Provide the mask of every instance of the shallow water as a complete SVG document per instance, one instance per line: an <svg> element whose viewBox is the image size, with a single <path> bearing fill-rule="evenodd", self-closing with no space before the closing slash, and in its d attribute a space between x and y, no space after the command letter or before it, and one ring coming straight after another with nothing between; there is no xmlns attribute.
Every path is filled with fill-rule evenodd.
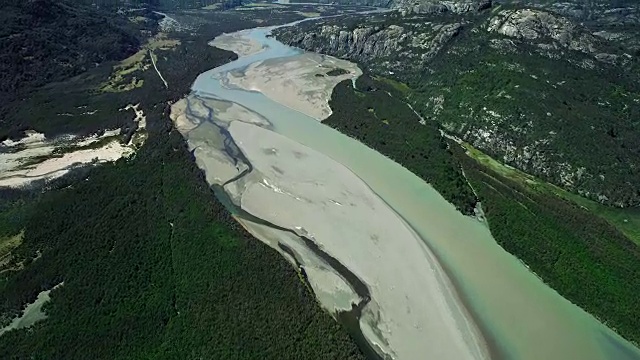
<svg viewBox="0 0 640 360"><path fill-rule="evenodd" d="M226 88L219 81L221 72L240 70L257 61L296 55L302 51L286 46L267 35L272 28L256 28L245 34L264 45L267 50L238 60L201 74L191 88L201 96L209 95L240 104L262 115L272 123L274 131L325 154L348 167L361 178L415 230L439 259L457 285L458 290L490 342L496 347L496 353L506 358L529 359L640 359L640 351L582 310L566 300L544 284L515 258L498 246L486 227L475 219L461 215L429 185L396 163L350 138L318 122L312 118L274 102L260 93Z"/></svg>

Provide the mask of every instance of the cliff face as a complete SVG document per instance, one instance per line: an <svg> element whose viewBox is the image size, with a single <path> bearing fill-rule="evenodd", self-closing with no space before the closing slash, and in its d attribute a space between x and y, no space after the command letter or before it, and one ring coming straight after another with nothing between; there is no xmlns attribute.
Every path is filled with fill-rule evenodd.
<svg viewBox="0 0 640 360"><path fill-rule="evenodd" d="M329 54L367 64L381 72L412 71L421 67L441 50L445 44L458 34L463 26L463 23L427 22L408 22L400 25L394 24L386 24L384 20L379 22L373 19L369 22L359 24L354 28L334 22L319 24L310 31L303 31L279 32L279 36L290 44L316 52Z"/></svg>
<svg viewBox="0 0 640 360"><path fill-rule="evenodd" d="M392 8L399 9L404 15L411 14L442 14L446 13L459 14L482 11L491 7L492 5L492 0L478 0L470 1L466 0L458 1L433 1L397 0L392 3Z"/></svg>
<svg viewBox="0 0 640 360"><path fill-rule="evenodd" d="M508 164L602 203L619 206L640 206L640 123L634 120L640 118L640 68L633 45L638 43L634 32L624 31L626 42L608 38L600 26L588 27L569 17L536 8L503 5L499 7L468 6L438 7L416 11L406 9L388 14L346 19L332 19L278 30L276 37L291 45L356 61L373 73L399 79L410 86L405 98L428 120L437 121L444 130Z"/></svg>

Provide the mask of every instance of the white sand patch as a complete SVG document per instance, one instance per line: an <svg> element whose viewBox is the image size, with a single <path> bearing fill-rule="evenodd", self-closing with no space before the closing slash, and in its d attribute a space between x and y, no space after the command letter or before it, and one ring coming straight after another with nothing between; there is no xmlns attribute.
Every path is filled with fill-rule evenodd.
<svg viewBox="0 0 640 360"><path fill-rule="evenodd" d="M221 49L234 52L240 57L255 54L264 50L263 46L257 41L246 36L246 34L252 30L248 30L227 34L223 34L218 36L208 44L211 46L217 47Z"/></svg>
<svg viewBox="0 0 640 360"><path fill-rule="evenodd" d="M125 108L119 110L132 110L135 112L135 116L136 116L134 120L137 124L139 129L146 129L146 117L143 110L140 108L140 104L139 103L134 105L132 104L127 105Z"/></svg>
<svg viewBox="0 0 640 360"><path fill-rule="evenodd" d="M45 138L44 134L31 130L27 130L25 133L25 137L17 141L14 141L10 139L0 142L0 146L9 147L14 147L20 145L25 145L35 144L43 142Z"/></svg>
<svg viewBox="0 0 640 360"><path fill-rule="evenodd" d="M194 96L190 96L181 100L172 105L170 116L176 128L188 141L189 150L194 152L197 165L205 171L206 179L209 184L221 185L248 169L247 165L240 162L236 162L223 151L224 136L220 133L220 129L211 122L201 120L214 118L221 126L242 118L251 123L262 126L270 125L267 120L255 113L239 105L212 99L202 99Z"/></svg>
<svg viewBox="0 0 640 360"><path fill-rule="evenodd" d="M10 140L3 142L3 144L10 144L6 147L0 146L0 154L0 180L4 177L6 173L20 167L23 163L29 159L51 155L55 149L55 145L44 142L44 135L41 140L34 141L33 136L29 135L17 142L14 142ZM20 148L24 146L24 150Z"/></svg>
<svg viewBox="0 0 640 360"><path fill-rule="evenodd" d="M240 122L233 122L228 130L263 180L248 183L241 197L241 208L256 216L289 229L295 229L313 239L319 247L349 269L369 287L372 299L361 319L362 330L387 353L398 359L430 358L439 359L475 359L487 357L486 350L477 330L467 319L447 278L431 252L410 228L350 170L327 157L278 134L256 126ZM309 276L319 274L312 270Z"/></svg>
<svg viewBox="0 0 640 360"><path fill-rule="evenodd" d="M243 171L247 169L246 165L241 163L235 164L232 158L223 152L219 151L214 142L217 138L220 144L222 139L218 129L212 123L204 123L189 132L189 149L194 151L197 165L205 171L207 182L210 184L216 184L220 185L238 175Z"/></svg>
<svg viewBox="0 0 640 360"><path fill-rule="evenodd" d="M349 79L355 79L363 73L356 65L347 61L324 55L312 53L304 53L299 55L278 59L271 59L250 65L241 77L227 72L226 77L229 83L242 89L261 92L266 96L279 103L321 121L331 115L331 110L328 103L334 87L340 82ZM335 69L343 69L349 73L335 76L328 76L327 73Z"/></svg>
<svg viewBox="0 0 640 360"><path fill-rule="evenodd" d="M52 289L40 292L34 302L27 305L21 316L14 319L7 327L0 329L0 336L4 333L10 330L23 328L31 326L37 322L46 319L46 314L42 310L43 305L49 301L50 297L49 295L51 291L65 284L62 282L52 288Z"/></svg>
<svg viewBox="0 0 640 360"><path fill-rule="evenodd" d="M359 296L339 274L327 267L323 267L308 265L310 266L303 266L310 283L318 300L325 308L343 311L348 311L352 309L352 305L358 304L360 300Z"/></svg>
<svg viewBox="0 0 640 360"><path fill-rule="evenodd" d="M197 127L200 122L196 117L190 117L185 114L188 103L186 98L178 101L172 105L170 114L170 118L173 122L175 127L180 133L185 134Z"/></svg>
<svg viewBox="0 0 640 360"><path fill-rule="evenodd" d="M138 129L128 144L123 144L119 141L120 129L108 130L101 135L95 135L79 138L74 135L64 135L55 140L46 140L44 135L33 131L24 132L26 136L18 141L7 140L0 143L0 187L23 187L37 180L51 180L66 175L73 167L108 162L112 162L123 157L131 156L135 151L146 140L146 117L138 104L128 106L120 110L133 110L136 115L135 121L138 125ZM103 141L102 145L97 143Z"/></svg>
<svg viewBox="0 0 640 360"><path fill-rule="evenodd" d="M95 149L80 150L63 154L61 157L53 157L33 165L21 166L17 169L3 172L0 176L0 187L17 187L26 185L34 180L43 179L51 179L66 175L72 166L103 162L114 161L124 156L130 155L133 151L130 147L124 146L118 141L114 140L99 148Z"/></svg>

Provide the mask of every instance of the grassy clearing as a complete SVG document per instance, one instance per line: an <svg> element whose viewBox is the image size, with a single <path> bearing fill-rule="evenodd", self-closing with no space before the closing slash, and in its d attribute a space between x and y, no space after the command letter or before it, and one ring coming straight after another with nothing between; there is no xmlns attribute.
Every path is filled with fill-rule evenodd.
<svg viewBox="0 0 640 360"><path fill-rule="evenodd" d="M15 263L14 254L13 255L14 250L20 246L23 242L24 236L24 230L22 230L17 234L9 236L0 236L0 274L5 272L14 270L18 270L22 268L22 263Z"/></svg>
<svg viewBox="0 0 640 360"><path fill-rule="evenodd" d="M218 3L214 4L213 4L202 7L203 10L217 10L222 7L222 4Z"/></svg>
<svg viewBox="0 0 640 360"><path fill-rule="evenodd" d="M374 76L375 80L383 82L389 85L404 95L405 95L412 91L412 90L409 86L404 83L394 80L390 78L383 77L377 76L379 77L375 77Z"/></svg>
<svg viewBox="0 0 640 360"><path fill-rule="evenodd" d="M585 208L606 220L624 234L624 235L640 246L640 209L630 208L617 208L603 205L594 201L585 198L579 195L574 194L550 184L546 184L547 188L556 195L573 202Z"/></svg>
<svg viewBox="0 0 640 360"><path fill-rule="evenodd" d="M640 245L640 209L609 207L570 192L552 184L543 181L537 178L512 167L503 164L480 151L467 143L461 143L468 155L483 165L505 177L527 186L528 189L555 195L582 207L605 220L620 231L627 237L635 243Z"/></svg>
<svg viewBox="0 0 640 360"><path fill-rule="evenodd" d="M287 7L279 4L267 3L248 3L250 4L245 4L244 7L257 8L285 8Z"/></svg>
<svg viewBox="0 0 640 360"><path fill-rule="evenodd" d="M21 244L24 236L24 230L17 234L12 236L0 237L0 268L7 262L11 255L11 252Z"/></svg>
<svg viewBox="0 0 640 360"><path fill-rule="evenodd" d="M165 33L159 33L148 41L140 50L114 67L113 72L108 81L101 86L100 90L104 92L126 92L144 86L144 80L135 76L129 76L134 73L145 71L152 66L148 56L149 51L153 57L155 49L164 51L172 49L181 44L179 40L167 38Z"/></svg>
<svg viewBox="0 0 640 360"><path fill-rule="evenodd" d="M128 18L129 20L130 21L134 23L143 23L147 21L147 18L146 18L142 16L133 16Z"/></svg>
<svg viewBox="0 0 640 360"><path fill-rule="evenodd" d="M318 17L321 15L319 12L305 12L297 11L296 13L301 15L302 16L309 18Z"/></svg>

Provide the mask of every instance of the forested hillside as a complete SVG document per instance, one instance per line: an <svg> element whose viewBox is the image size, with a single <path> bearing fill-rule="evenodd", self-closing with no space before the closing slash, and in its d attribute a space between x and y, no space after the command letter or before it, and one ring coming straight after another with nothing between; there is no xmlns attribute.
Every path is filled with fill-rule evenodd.
<svg viewBox="0 0 640 360"><path fill-rule="evenodd" d="M640 205L640 137L640 122L640 63L636 55L640 42L636 32L626 30L628 26L589 28L572 19L548 11L516 5L503 4L475 11L422 13L396 12L389 14L354 17L346 21L331 19L305 23L293 28L279 29L275 36L292 45L357 61L374 74L395 78L405 83L404 97L425 119L437 122L445 130L504 162L588 198L610 206L627 207Z"/></svg>
<svg viewBox="0 0 640 360"><path fill-rule="evenodd" d="M168 359L363 359L357 348L342 328L319 307L292 267L276 252L250 236L215 199L178 133L158 131L133 160L97 168L89 173L87 179L70 188L45 193L26 214L24 243L19 249L19 257L30 259L42 253L22 271L3 275L0 284L3 312L35 298L35 294L64 281L52 294L52 301L46 307L48 318L26 331L13 331L0 336L0 358L94 359L141 358Z"/></svg>
<svg viewBox="0 0 640 360"><path fill-rule="evenodd" d="M125 2L121 0L75 0L86 5L91 5L98 8L107 9L118 9L126 11L133 8L149 8L160 11L164 10L168 11L172 10L187 9L198 9L206 7L217 8L230 8L241 5L243 1L237 0L130 0Z"/></svg>
<svg viewBox="0 0 640 360"><path fill-rule="evenodd" d="M372 79L364 74L356 82L357 88L362 91L354 91L350 82L343 82L337 85L333 92L330 104L333 112L323 123L355 138L372 148L390 157L432 185L449 201L465 214L473 215L476 199L465 179L460 167L449 150L445 140L441 137L436 124L432 122L421 122L419 117L403 102L391 94L393 87L383 82Z"/></svg>
<svg viewBox="0 0 640 360"><path fill-rule="evenodd" d="M80 73L108 61L122 60L137 51L141 43L155 28L155 24L143 22L133 23L126 18L67 1L57 0L36 0L32 1L8 0L3 2L0 14L0 76L0 102L17 93L54 81L58 81Z"/></svg>
<svg viewBox="0 0 640 360"><path fill-rule="evenodd" d="M34 116L21 120L13 116L3 130L19 127L42 128L55 135L60 128L77 133L120 127L128 115L118 109L129 103L138 103L146 116L149 138L134 157L94 168L81 169L43 188L48 191L4 190L0 191L0 326L4 327L42 292L56 286L44 308L47 319L29 327L0 334L0 359L123 359L140 358L169 359L364 359L347 332L321 309L295 269L275 251L249 235L216 199L179 134L173 129L167 114L168 103L184 96L197 74L230 60L236 55L206 45L210 39L224 31L233 31L255 25L252 13L240 12L222 14L203 12L198 34L186 32L167 35L181 43L170 49L156 49L157 65L170 87L166 87L153 67L141 67L126 75L140 78L145 85L114 93L97 91L112 74L112 66L90 69L79 76L37 89L27 101ZM81 103L97 110L95 116L55 117L61 111L77 112ZM285 22L301 16L283 12L272 15L270 22Z"/></svg>
<svg viewBox="0 0 640 360"><path fill-rule="evenodd" d="M532 180L516 182L474 160L454 141L447 143L438 136L437 127L431 120L421 124L416 116L405 111L408 107L385 91L385 85L364 76L357 81L358 90L354 90L349 82L342 82L335 90L330 103L334 112L325 122L348 135L352 136L393 159L432 184L446 198L460 208L460 201L470 201L475 198L464 178L460 177L461 169L478 197L492 233L503 248L520 259L548 284L562 295L586 310L630 340L640 343L640 309L637 305L637 291L640 287L640 248L607 222L583 208L549 192L543 187L538 188L531 186Z"/></svg>

